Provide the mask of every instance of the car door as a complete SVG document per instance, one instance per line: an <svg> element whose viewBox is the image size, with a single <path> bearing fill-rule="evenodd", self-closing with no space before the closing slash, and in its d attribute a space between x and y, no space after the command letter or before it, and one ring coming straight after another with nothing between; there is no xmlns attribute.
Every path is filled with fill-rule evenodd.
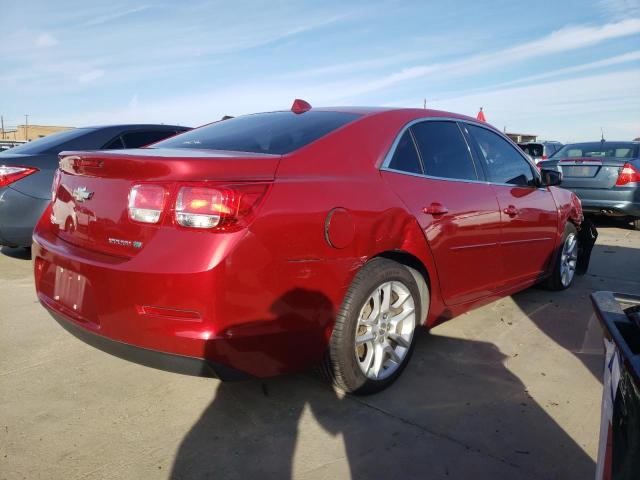
<svg viewBox="0 0 640 480"><path fill-rule="evenodd" d="M483 182L482 173L475 165L467 143L456 121L440 121L424 120L416 123L405 129L387 158L383 168L383 175L411 211L423 229L436 263L438 277L444 302L450 305L467 302L488 295L498 287L503 277L499 257L500 215L496 196L490 185Z"/></svg>
<svg viewBox="0 0 640 480"><path fill-rule="evenodd" d="M507 287L539 277L545 272L554 250L558 227L558 216L557 207L549 189L538 184L534 168L519 150L499 134L486 127L473 124L465 124L465 130L474 146L477 158L497 196L501 218L501 236L500 247L503 264L505 286Z"/></svg>

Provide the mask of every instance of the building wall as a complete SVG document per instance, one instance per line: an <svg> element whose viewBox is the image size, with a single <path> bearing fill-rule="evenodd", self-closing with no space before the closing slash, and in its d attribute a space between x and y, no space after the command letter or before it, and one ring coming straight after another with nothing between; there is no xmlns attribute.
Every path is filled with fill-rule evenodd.
<svg viewBox="0 0 640 480"><path fill-rule="evenodd" d="M537 135L531 134L513 133L505 132L505 134L515 142L518 143L534 142L537 141Z"/></svg>
<svg viewBox="0 0 640 480"><path fill-rule="evenodd" d="M4 135L0 131L0 139L13 140L23 140L31 141L55 133L73 128L74 127L56 126L32 125L18 125L17 127L4 130Z"/></svg>

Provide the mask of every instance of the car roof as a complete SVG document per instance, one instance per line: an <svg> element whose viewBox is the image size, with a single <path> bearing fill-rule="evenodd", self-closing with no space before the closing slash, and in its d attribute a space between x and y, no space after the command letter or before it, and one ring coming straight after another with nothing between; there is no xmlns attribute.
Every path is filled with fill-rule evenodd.
<svg viewBox="0 0 640 480"><path fill-rule="evenodd" d="M389 113L403 113L414 116L417 118L440 117L446 117L469 121L478 122L476 118L451 112L431 109L415 108L374 107L360 106L348 106L344 107L325 107L315 108L312 110L360 114L366 116Z"/></svg>
<svg viewBox="0 0 640 480"><path fill-rule="evenodd" d="M620 141L612 140L605 140L604 142L600 140L594 140L596 141L583 142L569 143L564 146L580 146L584 145L603 144L605 145L610 144L615 144L640 145L640 141L632 141L624 140Z"/></svg>
<svg viewBox="0 0 640 480"><path fill-rule="evenodd" d="M96 126L78 127L84 129L91 129L95 130L102 129L140 129L144 128L157 129L189 129L192 127L181 126L177 125L157 124L112 124L108 125L100 125Z"/></svg>

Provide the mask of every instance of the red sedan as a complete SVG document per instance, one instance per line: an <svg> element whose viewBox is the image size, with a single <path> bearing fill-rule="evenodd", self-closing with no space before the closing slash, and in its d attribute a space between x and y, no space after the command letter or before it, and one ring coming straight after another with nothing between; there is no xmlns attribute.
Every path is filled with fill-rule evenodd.
<svg viewBox="0 0 640 480"><path fill-rule="evenodd" d="M368 393L383 389L399 376L411 357L418 326L431 327L473 307L541 282L558 291L569 287L577 270L586 269L595 231L584 223L580 202L573 193L556 187L560 173L536 169L518 147L493 127L468 117L433 110L356 108L311 109L306 102L296 101L292 110L249 115L213 123L140 150L63 152L52 190L52 201L35 230L33 249L38 299L60 324L85 341L111 353L150 366L225 379L249 376L262 377L302 370L321 363L323 371L346 392Z"/></svg>

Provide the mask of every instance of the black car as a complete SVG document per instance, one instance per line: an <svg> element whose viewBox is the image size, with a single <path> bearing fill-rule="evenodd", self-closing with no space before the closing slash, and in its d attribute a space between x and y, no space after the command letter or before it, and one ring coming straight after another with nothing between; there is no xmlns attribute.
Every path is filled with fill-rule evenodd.
<svg viewBox="0 0 640 480"><path fill-rule="evenodd" d="M53 177L58 165L58 153L67 150L90 150L136 148L147 145L188 130L188 127L165 125L115 125L111 126L76 128L64 131L18 146L0 153L0 245L29 247L31 243L32 232L39 218L50 200Z"/></svg>
<svg viewBox="0 0 640 480"><path fill-rule="evenodd" d="M539 163L537 167L558 170L563 174L562 187L574 191L581 200L584 212L628 218L636 230L640 230L640 142L628 142L600 141L566 145L555 154L552 159Z"/></svg>

